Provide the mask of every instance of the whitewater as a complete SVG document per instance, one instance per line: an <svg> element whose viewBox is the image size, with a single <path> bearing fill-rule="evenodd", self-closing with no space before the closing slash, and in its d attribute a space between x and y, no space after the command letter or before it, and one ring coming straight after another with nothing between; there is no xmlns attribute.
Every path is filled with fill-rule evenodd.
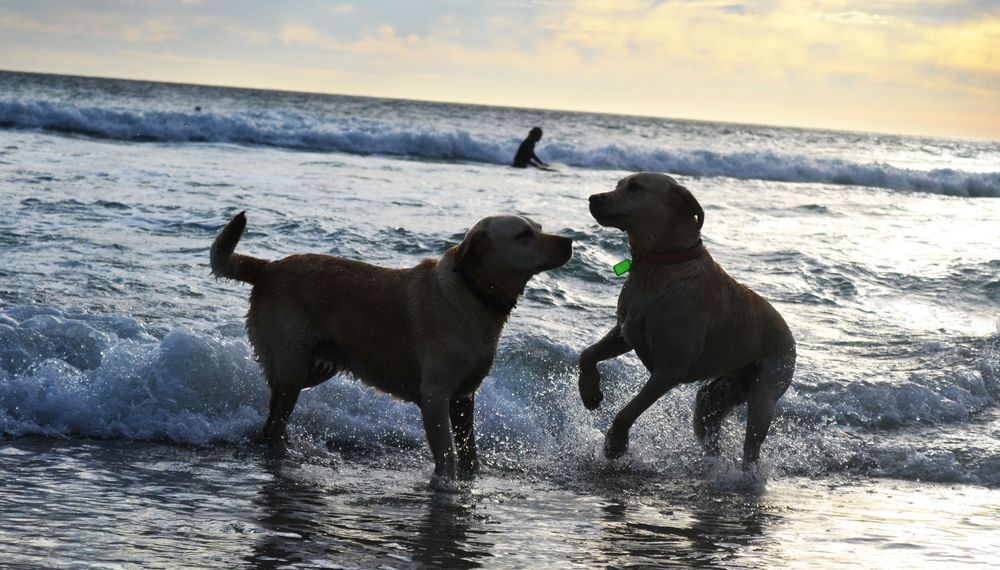
<svg viewBox="0 0 1000 570"><path fill-rule="evenodd" d="M7 567L468 567L608 566L841 567L845 565L981 566L995 560L1000 509L1000 142L789 128L0 72L0 517L0 565ZM418 411L339 376L303 394L293 416L289 457L269 458L251 442L266 417L267 389L242 329L249 287L210 278L207 250L222 224L243 209L250 220L240 251L270 259L308 250L399 268L442 254L480 217L502 213L525 215L574 241L574 257L564 268L533 278L504 331L495 365L477 398L477 427L486 473L456 494L437 494L427 486L432 466ZM645 381L645 370L631 354L602 365L606 401L596 413L584 410L576 390L577 357L611 327L620 284L610 266L628 255L624 234L596 225L585 200L638 169L668 172L693 191L706 210L704 242L721 266L778 307L798 340L798 371L764 447L762 473L749 477L738 468L743 412L726 421L722 460L704 458L690 428L695 385L673 390L637 422L627 457L608 463L599 451L609 421ZM536 125L546 129L537 153L559 171L518 170L507 166L521 139Z"/></svg>

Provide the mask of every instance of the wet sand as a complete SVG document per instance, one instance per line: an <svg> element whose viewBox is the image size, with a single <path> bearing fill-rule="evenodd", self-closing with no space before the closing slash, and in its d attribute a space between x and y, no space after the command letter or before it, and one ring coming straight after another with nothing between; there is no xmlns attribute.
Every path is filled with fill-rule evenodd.
<svg viewBox="0 0 1000 570"><path fill-rule="evenodd" d="M1000 491L978 487L870 479L781 477L756 485L733 473L692 473L691 478L663 480L653 472L598 463L568 467L561 475L537 475L494 468L455 494L434 493L427 485L430 468L423 451L392 452L376 461L335 452L314 457L295 451L283 459L267 458L249 447L183 447L170 444L24 438L0 443L0 514L6 522L0 532L5 567L279 568L556 567L696 566L719 567L983 567L995 559L1000 517Z"/></svg>

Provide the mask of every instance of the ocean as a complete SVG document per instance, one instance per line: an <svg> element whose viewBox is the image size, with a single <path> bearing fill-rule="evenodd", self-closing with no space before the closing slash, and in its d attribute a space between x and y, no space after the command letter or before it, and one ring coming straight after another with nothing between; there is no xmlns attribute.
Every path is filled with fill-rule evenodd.
<svg viewBox="0 0 1000 570"><path fill-rule="evenodd" d="M1000 518L1000 141L978 141L0 72L0 521L0 567L19 568L809 567L981 567L998 563ZM292 418L288 456L270 457L251 442L266 417L267 390L242 329L249 287L209 276L208 247L223 224L245 209L249 225L238 250L264 259L315 251L398 268L439 256L483 216L507 213L527 216L574 241L574 257L565 267L534 277L505 328L494 367L478 393L476 415L484 474L454 493L434 492L428 484L433 467L417 410L339 376L303 394ZM646 379L645 370L632 354L602 364L605 401L595 413L584 410L576 390L578 353L610 329L621 283L610 267L629 254L623 233L598 226L588 213L586 197L641 169L670 173L692 191L705 209L704 241L717 262L779 309L798 340L798 370L764 446L760 474L740 471L743 411L726 420L721 459L704 458L691 430L694 384L671 391L635 423L629 454L613 463L603 458L600 447L610 420ZM520 141L534 125L546 131L535 150L554 172L507 167Z"/></svg>

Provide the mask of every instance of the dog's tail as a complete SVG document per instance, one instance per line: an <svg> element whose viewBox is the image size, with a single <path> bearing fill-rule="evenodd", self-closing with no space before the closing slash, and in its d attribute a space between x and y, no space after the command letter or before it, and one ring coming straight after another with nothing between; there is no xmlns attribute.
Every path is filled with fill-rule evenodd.
<svg viewBox="0 0 1000 570"><path fill-rule="evenodd" d="M246 227L246 219L245 212L240 212L224 227L212 244L210 255L212 274L219 278L234 279L252 284L256 282L261 271L268 261L234 253L235 248Z"/></svg>

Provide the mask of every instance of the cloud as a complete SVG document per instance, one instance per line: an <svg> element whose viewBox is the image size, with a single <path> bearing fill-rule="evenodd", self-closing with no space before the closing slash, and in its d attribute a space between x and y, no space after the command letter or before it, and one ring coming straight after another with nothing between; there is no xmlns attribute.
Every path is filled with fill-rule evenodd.
<svg viewBox="0 0 1000 570"><path fill-rule="evenodd" d="M445 99L708 118L729 116L722 111L739 107L747 120L807 123L807 111L822 120L854 112L861 122L897 111L899 97L906 97L917 121L932 115L1000 112L1000 3L995 0L701 0L538 1L338 2L148 1L0 2L0 67L24 67L37 60L38 71L50 70L57 54L87 54L90 61L102 60L106 69L138 69L155 79L158 73L179 73L182 60L215 82L378 95Z"/></svg>
<svg viewBox="0 0 1000 570"><path fill-rule="evenodd" d="M749 13L749 9L746 5L742 4L729 4L718 7L721 11L726 12L733 14L742 15Z"/></svg>
<svg viewBox="0 0 1000 570"><path fill-rule="evenodd" d="M353 14L358 11L357 6L349 4L337 4L326 8L327 12L332 14L339 15Z"/></svg>
<svg viewBox="0 0 1000 570"><path fill-rule="evenodd" d="M855 0L847 4L856 6L861 10L879 14L890 15L920 25L947 25L992 19L1000 16L1000 3L995 0L872 0L865 2L859 2Z"/></svg>
<svg viewBox="0 0 1000 570"><path fill-rule="evenodd" d="M0 28L24 32L63 36L74 36L92 38L100 38L135 43L156 44L178 39L184 34L184 27L171 18L155 18L131 19L108 13L93 13L70 8L45 20L28 16L12 14L0 14Z"/></svg>
<svg viewBox="0 0 1000 570"><path fill-rule="evenodd" d="M278 35L284 44L297 45L331 51L349 51L349 44L339 41L334 38L322 33L310 25L297 23L283 25Z"/></svg>
<svg viewBox="0 0 1000 570"><path fill-rule="evenodd" d="M850 11L848 12L826 13L818 14L818 17L837 24L858 25L892 25L889 18L876 14L872 14L860 11Z"/></svg>
<svg viewBox="0 0 1000 570"><path fill-rule="evenodd" d="M374 58L390 59L394 62L418 66L409 70L427 74L430 67L444 72L457 66L468 69L487 66L525 71L562 69L579 62L580 56L570 41L556 41L547 34L529 35L510 30L508 21L494 18L488 25L497 41L481 47L471 46L464 42L464 37L447 18L442 18L442 28L427 35L409 34L401 36L395 27L385 24L362 30L358 38L348 41L323 32L308 24L290 23L281 28L280 37L283 44L309 47L367 59Z"/></svg>

